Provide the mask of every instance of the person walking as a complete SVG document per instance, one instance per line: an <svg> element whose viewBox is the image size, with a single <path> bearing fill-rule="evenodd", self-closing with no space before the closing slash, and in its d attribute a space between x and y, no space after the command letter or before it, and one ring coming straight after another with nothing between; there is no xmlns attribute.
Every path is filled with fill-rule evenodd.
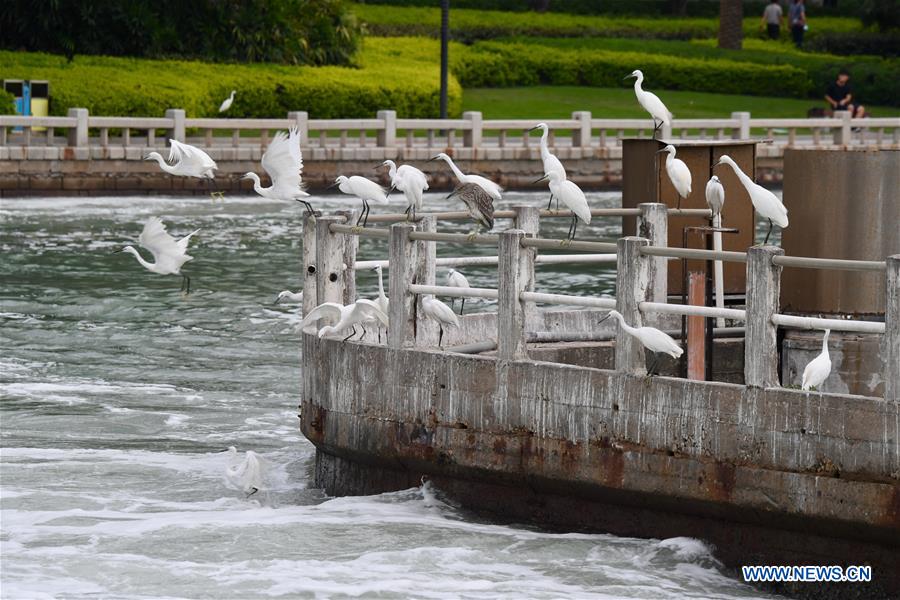
<svg viewBox="0 0 900 600"><path fill-rule="evenodd" d="M789 13L788 18L794 43L798 49L802 46L804 34L807 27L807 22L805 10L804 0L794 0L789 9Z"/></svg>
<svg viewBox="0 0 900 600"><path fill-rule="evenodd" d="M775 40L779 39L781 27L784 19L783 12L778 0L772 0L765 8L762 17L762 22L767 27L767 31L769 38Z"/></svg>

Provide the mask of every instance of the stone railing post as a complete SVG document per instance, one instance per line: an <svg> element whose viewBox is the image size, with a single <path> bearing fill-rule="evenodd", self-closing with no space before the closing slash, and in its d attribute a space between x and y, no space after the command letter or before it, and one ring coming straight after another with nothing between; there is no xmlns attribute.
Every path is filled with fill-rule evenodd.
<svg viewBox="0 0 900 600"><path fill-rule="evenodd" d="M886 287L887 293L885 312L885 333L883 339L885 394L885 400L900 403L900 254L887 257Z"/></svg>
<svg viewBox="0 0 900 600"><path fill-rule="evenodd" d="M316 283L316 290L317 304L328 302L343 304L345 300L344 283L344 263L346 240L346 235L330 233L329 227L333 224L342 224L345 218L340 216L323 216L316 219L316 258L317 262Z"/></svg>
<svg viewBox="0 0 900 600"><path fill-rule="evenodd" d="M642 318L639 308L640 302L647 300L650 265L650 258L640 253L640 249L650 245L649 240L638 237L625 237L617 241L617 267L616 308L623 316L626 322L633 327L642 327ZM621 326L617 327L615 354L615 367L617 371L637 375L644 375L646 371L645 353L640 341L626 333Z"/></svg>
<svg viewBox="0 0 900 600"><path fill-rule="evenodd" d="M309 134L308 123L309 119L307 111L292 111L288 113L288 119L293 121L299 132L301 146L304 147L309 145Z"/></svg>
<svg viewBox="0 0 900 600"><path fill-rule="evenodd" d="M510 208L517 214L514 218L514 229L522 230L525 234L525 237L538 237L540 228L540 207L527 204L516 204ZM537 249L530 248L531 255L530 270L527 274L527 279L528 283L527 291L534 291L535 281L534 265L537 254ZM527 303L527 312L532 312L535 303Z"/></svg>
<svg viewBox="0 0 900 600"><path fill-rule="evenodd" d="M483 119L481 111L467 111L463 113L463 119L470 122L470 128L463 131L463 137L464 147L471 148L477 148L481 146L482 142L482 125Z"/></svg>
<svg viewBox="0 0 900 600"><path fill-rule="evenodd" d="M68 146L73 147L86 147L89 145L88 136L89 133L88 124L89 111L84 108L68 108L67 117L73 117L77 119L76 126L68 129Z"/></svg>
<svg viewBox="0 0 900 600"><path fill-rule="evenodd" d="M738 126L732 130L732 139L746 140L750 138L750 124L751 112L731 112L731 118L738 121Z"/></svg>
<svg viewBox="0 0 900 600"><path fill-rule="evenodd" d="M571 114L572 119L580 121L579 127L572 130L572 147L591 147L592 131L591 125L592 115L591 111L576 111Z"/></svg>
<svg viewBox="0 0 900 600"><path fill-rule="evenodd" d="M500 360L527 359L526 332L527 309L525 302L520 298L522 292L533 289L534 255L532 249L521 247L521 242L526 236L524 231L516 229L501 232L499 238L498 259L498 356Z"/></svg>
<svg viewBox="0 0 900 600"><path fill-rule="evenodd" d="M396 223L391 226L389 242L389 312L388 343L391 348L398 349L415 345L415 297L409 290L409 285L414 281L417 259L417 244L408 237L416 228L410 223Z"/></svg>
<svg viewBox="0 0 900 600"><path fill-rule="evenodd" d="M784 251L780 247L770 246L754 246L749 248L747 255L746 298L746 325L744 359L745 386L765 388L779 386L777 370L778 366L777 328L772 319L779 309L781 267L773 263L773 257L783 255Z"/></svg>
<svg viewBox="0 0 900 600"><path fill-rule="evenodd" d="M636 236L649 240L649 245L666 248L668 239L667 226L667 206L662 203L642 203L637 206L641 211L641 215L636 219L637 227ZM649 264L647 301L662 303L667 302L667 274L668 258L655 257L648 257ZM657 326L662 320L662 315L654 313L647 316L644 320L646 325Z"/></svg>
<svg viewBox="0 0 900 600"><path fill-rule="evenodd" d="M851 132L851 113L848 111L835 111L833 117L841 120L840 125L833 130L833 143L836 145L849 145L852 141Z"/></svg>
<svg viewBox="0 0 900 600"><path fill-rule="evenodd" d="M302 266L303 294L302 311L304 315L312 311L318 304L316 279L317 281L316 240L316 216L305 214L303 221L303 239Z"/></svg>
<svg viewBox="0 0 900 600"><path fill-rule="evenodd" d="M381 110L377 112L377 119L383 120L383 129L380 129L377 134L377 143L380 148L394 148L396 145L396 122L397 118L396 111L390 110Z"/></svg>
<svg viewBox="0 0 900 600"><path fill-rule="evenodd" d="M415 268L414 280L416 284L427 285L436 285L436 242L420 240L415 242L418 259ZM416 303L416 324L415 333L417 346L431 347L437 346L440 340L440 330L437 322L425 316L421 306L421 297L418 297ZM419 218L417 225L417 231L428 232L437 232L435 217L430 215Z"/></svg>
<svg viewBox="0 0 900 600"><path fill-rule="evenodd" d="M185 141L186 134L185 129L185 111L182 109L167 109L165 112L165 117L169 119L173 119L173 127L167 131L167 139L174 139L181 142Z"/></svg>

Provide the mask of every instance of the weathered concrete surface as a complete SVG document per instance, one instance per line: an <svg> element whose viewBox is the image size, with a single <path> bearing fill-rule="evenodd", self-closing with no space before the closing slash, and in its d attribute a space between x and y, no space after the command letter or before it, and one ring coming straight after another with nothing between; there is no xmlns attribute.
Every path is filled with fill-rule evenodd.
<svg viewBox="0 0 900 600"><path fill-rule="evenodd" d="M413 486L426 475L470 506L553 526L657 537L688 535L710 539L728 564L872 564L880 586L900 594L900 577L894 568L900 545L900 405L856 396L815 394L665 378L641 378L592 368L528 361L504 362L489 358L346 343L303 335L304 357L315 357L303 381L302 432L318 447L317 482L333 494L366 493Z"/></svg>

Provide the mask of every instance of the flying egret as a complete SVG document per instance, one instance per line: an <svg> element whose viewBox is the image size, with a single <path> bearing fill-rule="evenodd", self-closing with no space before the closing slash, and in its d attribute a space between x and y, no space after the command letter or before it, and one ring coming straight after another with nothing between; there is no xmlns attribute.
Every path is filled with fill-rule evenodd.
<svg viewBox="0 0 900 600"><path fill-rule="evenodd" d="M683 350L675 340L668 335L656 328L644 326L635 328L628 325L625 321L623 316L617 310L611 310L600 322L604 321L610 317L615 317L625 332L634 337L647 349L656 355L649 371L651 375L658 361L658 353L666 354L673 358L677 359L683 354Z"/></svg>
<svg viewBox="0 0 900 600"><path fill-rule="evenodd" d="M493 198L480 185L473 183L463 183L455 188L447 197L447 199L457 197L465 204L470 216L476 223L476 228L469 236L472 240L477 235L481 227L485 227L488 231L492 229L494 225L493 213L494 215Z"/></svg>
<svg viewBox="0 0 900 600"><path fill-rule="evenodd" d="M543 171L546 175L552 172L558 172L564 181L567 177L565 169L557 157L549 151L548 142L549 126L545 123L540 123L530 129L529 132L533 131L540 128L542 131L540 146L541 157L543 165ZM547 208L549 211L554 195L551 190L550 201ZM557 197L557 205L559 200Z"/></svg>
<svg viewBox="0 0 900 600"><path fill-rule="evenodd" d="M801 386L802 390L807 391L813 388L817 389L822 385L829 375L831 370L832 365L828 350L827 341L830 333L830 329L826 329L822 341L822 351L818 356L808 363L803 372Z"/></svg>
<svg viewBox="0 0 900 600"><path fill-rule="evenodd" d="M317 336L321 338L327 335L340 333L348 328L352 328L352 333L343 339L346 341L356 335L356 325L376 320L388 328L388 316L382 312L375 302L365 299L359 299L353 303L346 305L329 302L323 303L316 307L301 321L300 326L301 331L308 325L317 321L322 318L327 318L337 322L334 326L326 325L319 330Z"/></svg>
<svg viewBox="0 0 900 600"><path fill-rule="evenodd" d="M439 347L441 347L442 340L444 332L444 326L450 326L459 327L460 323L458 317L450 307L442 301L438 300L432 295L422 295L421 302L423 312L426 316L437 321L439 325L440 334L439 337Z"/></svg>
<svg viewBox="0 0 900 600"><path fill-rule="evenodd" d="M658 153L667 152L665 167L667 173L678 195L677 207L680 208L681 199L686 198L690 195L691 191L692 178L690 170L682 160L675 158L676 152L676 148L671 144L656 152Z"/></svg>
<svg viewBox="0 0 900 600"><path fill-rule="evenodd" d="M256 193L265 198L280 200L296 200L303 203L310 214L314 212L310 204L304 198L310 195L304 191L304 185L301 179L301 174L303 167L299 130L295 126L287 133L280 131L273 138L262 158L262 165L273 185L262 188L259 176L253 172L246 172L241 179L251 179L254 183L253 187Z"/></svg>
<svg viewBox="0 0 900 600"><path fill-rule="evenodd" d="M219 108L219 112L221 113L229 110L233 103L236 91L232 89L230 96L224 100L221 104Z"/></svg>
<svg viewBox="0 0 900 600"><path fill-rule="evenodd" d="M707 204L711 211L711 220L715 221L716 217L720 215L724 204L725 196L724 188L717 176L713 175L708 182L705 189L705 195Z"/></svg>
<svg viewBox="0 0 900 600"><path fill-rule="evenodd" d="M461 184L475 184L479 186L494 200L501 200L503 189L497 184L479 175L467 174L462 173L449 156L444 153L440 153L430 159L431 161L440 159L445 161L449 166Z"/></svg>
<svg viewBox="0 0 900 600"><path fill-rule="evenodd" d="M194 146L180 142L174 139L170 139L170 153L167 161L157 152L150 152L144 160L156 160L162 170L172 175L189 177L214 179L214 171L218 169L217 165L209 155L202 150Z"/></svg>
<svg viewBox="0 0 900 600"><path fill-rule="evenodd" d="M550 171L543 177L537 180L535 183L542 181L549 178L549 187L553 196L562 200L563 204L573 211L573 215L568 234L566 240L571 241L574 237L579 218L586 224L590 224L591 220L591 213L585 196L582 190L574 183L566 179L557 171Z"/></svg>
<svg viewBox="0 0 900 600"><path fill-rule="evenodd" d="M378 184L370 180L360 176L355 176L347 177L340 174L335 180L331 187L337 186L341 192L358 198L362 201L363 209L357 221L358 226L362 221L362 227L365 227L369 212L369 202L374 202L378 204L388 204L388 199L385 190Z"/></svg>
<svg viewBox="0 0 900 600"><path fill-rule="evenodd" d="M152 253L155 263L147 262L134 247L128 245L114 252L126 252L134 255L140 264L149 271L159 274L166 275L182 275L182 289L189 295L190 291L190 277L180 271L184 263L194 258L186 254L188 244L192 236L198 233L200 229L195 230L179 240L167 233L165 226L158 217L150 217L145 224L139 238L139 244Z"/></svg>
<svg viewBox="0 0 900 600"><path fill-rule="evenodd" d="M756 212L769 221L769 228L763 245L768 242L774 223L783 229L788 227L788 211L781 201L770 191L752 181L728 155L722 155L713 167L726 164L732 168L747 191Z"/></svg>
<svg viewBox="0 0 900 600"><path fill-rule="evenodd" d="M654 124L654 137L662 125L671 126L672 114L658 97L651 92L643 90L641 86L644 78L642 71L636 70L623 79L635 77L634 90L639 104L649 113L653 120Z"/></svg>
<svg viewBox="0 0 900 600"><path fill-rule="evenodd" d="M284 290L278 294L273 304L277 304L283 300L289 303L302 303L303 297L303 293L302 291L295 293L289 290Z"/></svg>
<svg viewBox="0 0 900 600"><path fill-rule="evenodd" d="M464 275L458 271L452 268L448 270L446 281L448 287L465 288L469 288L471 287L468 281ZM465 298L461 298L461 304L460 315L463 315ZM451 302L455 300L454 298Z"/></svg>
<svg viewBox="0 0 900 600"><path fill-rule="evenodd" d="M254 452L249 450L245 452L244 459L240 459L236 448L232 446L227 449L229 457L229 463L226 468L225 475L230 485L246 493L248 497L265 488L264 483L265 476L263 460Z"/></svg>
<svg viewBox="0 0 900 600"><path fill-rule="evenodd" d="M393 160L385 160L380 166L388 166L391 183L391 190L397 189L404 193L408 203L406 213L410 219L415 220L416 211L422 208L424 191L429 189L427 177L421 170L409 165L402 165L398 167Z"/></svg>

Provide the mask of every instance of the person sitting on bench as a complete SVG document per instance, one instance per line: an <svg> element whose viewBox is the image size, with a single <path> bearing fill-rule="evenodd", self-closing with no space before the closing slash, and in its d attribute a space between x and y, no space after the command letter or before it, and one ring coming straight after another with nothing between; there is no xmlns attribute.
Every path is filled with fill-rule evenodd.
<svg viewBox="0 0 900 600"><path fill-rule="evenodd" d="M859 104L855 103L849 82L850 74L845 70L841 70L835 82L831 83L827 88L825 98L829 105L832 111L849 111L852 118L862 118L866 116L865 107Z"/></svg>

